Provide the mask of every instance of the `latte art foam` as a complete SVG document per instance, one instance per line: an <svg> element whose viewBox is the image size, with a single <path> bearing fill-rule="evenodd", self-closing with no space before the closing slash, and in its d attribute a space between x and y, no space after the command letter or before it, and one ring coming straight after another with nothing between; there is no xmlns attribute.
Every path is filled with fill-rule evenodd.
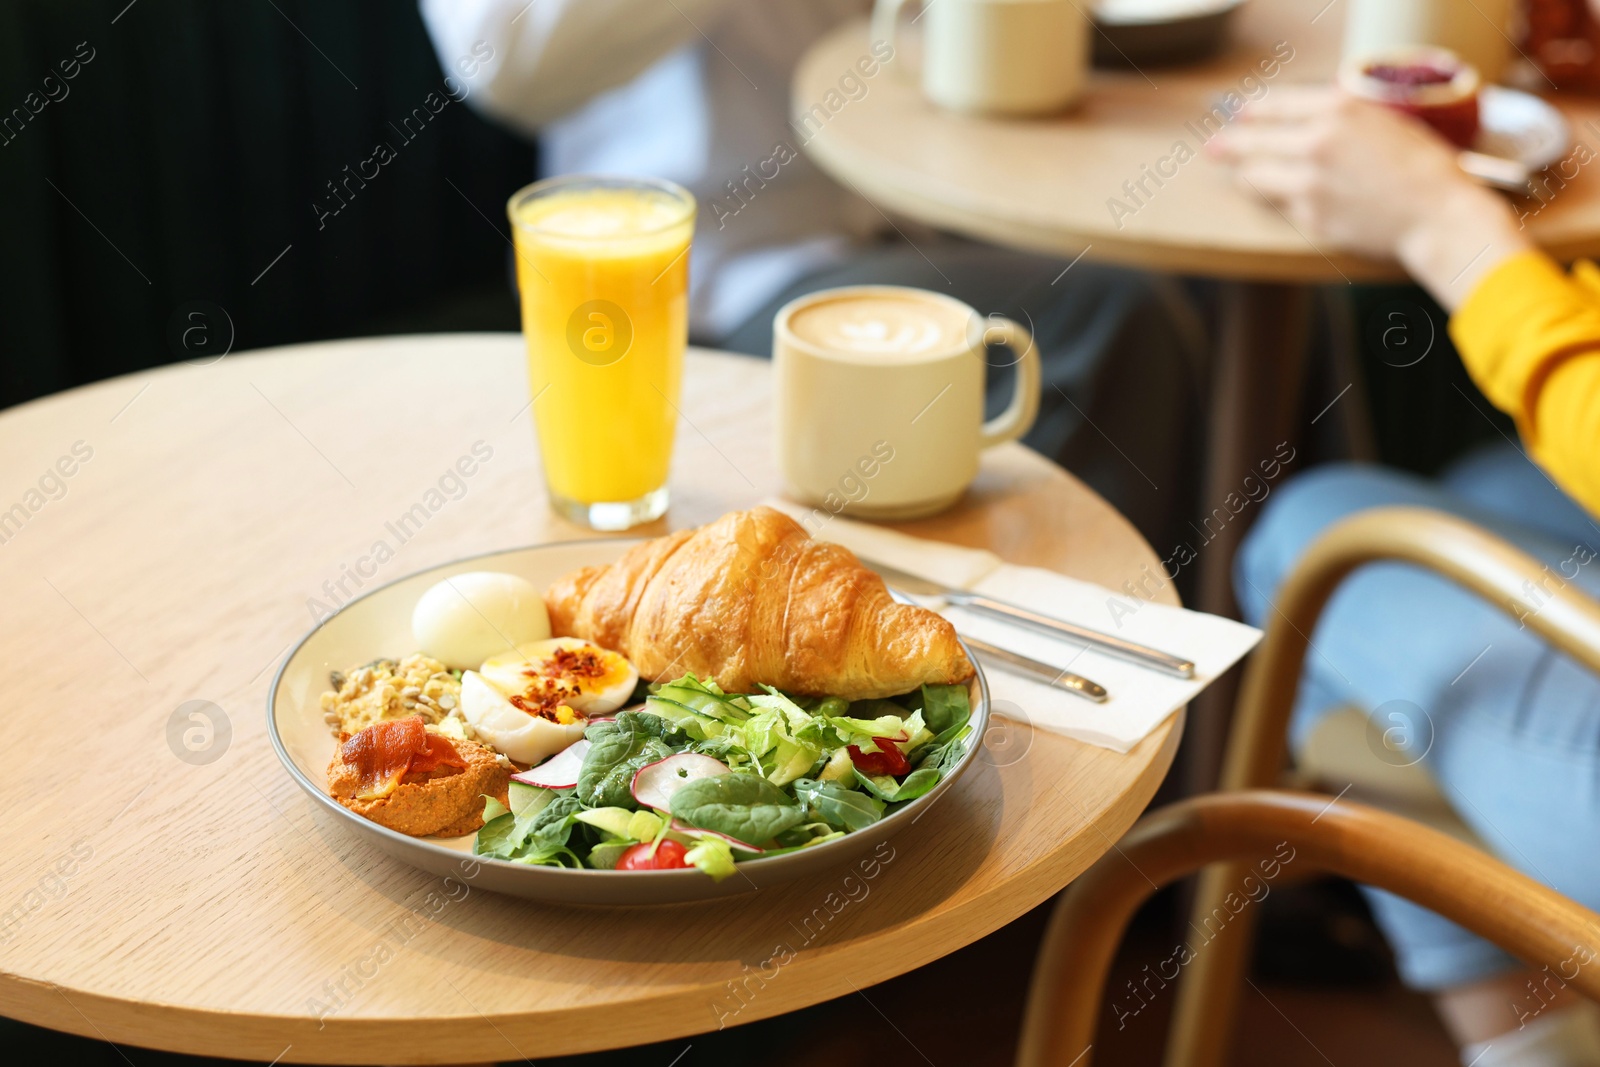
<svg viewBox="0 0 1600 1067"><path fill-rule="evenodd" d="M873 294L826 300L801 309L790 318L789 329L801 340L830 351L882 357L914 357L945 353L964 345L967 334L967 314L939 300Z"/></svg>

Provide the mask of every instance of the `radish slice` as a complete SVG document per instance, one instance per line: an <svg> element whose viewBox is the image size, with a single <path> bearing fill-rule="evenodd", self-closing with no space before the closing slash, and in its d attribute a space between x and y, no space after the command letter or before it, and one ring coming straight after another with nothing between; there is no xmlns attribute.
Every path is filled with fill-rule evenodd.
<svg viewBox="0 0 1600 1067"><path fill-rule="evenodd" d="M730 773L730 768L720 761L706 755L689 752L681 752L644 766L634 776L631 786L633 797L642 806L670 812L671 797L684 784L691 780L713 777Z"/></svg>
<svg viewBox="0 0 1600 1067"><path fill-rule="evenodd" d="M671 824L672 831L691 837L708 837L722 840L735 849L755 854L764 853L764 849L747 843L731 836L715 831L694 827L680 820L674 819Z"/></svg>
<svg viewBox="0 0 1600 1067"><path fill-rule="evenodd" d="M590 743L586 738L570 745L544 763L529 770L511 776L511 780L531 785L554 789L575 787Z"/></svg>

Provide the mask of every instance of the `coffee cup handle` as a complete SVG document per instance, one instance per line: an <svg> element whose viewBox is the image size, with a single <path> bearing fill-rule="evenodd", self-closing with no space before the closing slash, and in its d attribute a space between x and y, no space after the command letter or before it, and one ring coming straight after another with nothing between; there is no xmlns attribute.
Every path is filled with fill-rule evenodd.
<svg viewBox="0 0 1600 1067"><path fill-rule="evenodd" d="M1006 409L997 416L983 424L980 435L980 448L987 448L1019 438L1030 430L1037 417L1041 384L1041 369L1038 350L1030 331L1015 321L1001 316L991 316L983 337L985 344L1004 344L1018 353L1017 372L1013 396Z"/></svg>
<svg viewBox="0 0 1600 1067"><path fill-rule="evenodd" d="M901 12L908 0L876 0L872 14L870 33L872 42L884 41L891 48L891 61L899 56L899 49L896 40ZM890 62L885 65L892 65L894 73L899 76L909 76L909 71L901 64Z"/></svg>

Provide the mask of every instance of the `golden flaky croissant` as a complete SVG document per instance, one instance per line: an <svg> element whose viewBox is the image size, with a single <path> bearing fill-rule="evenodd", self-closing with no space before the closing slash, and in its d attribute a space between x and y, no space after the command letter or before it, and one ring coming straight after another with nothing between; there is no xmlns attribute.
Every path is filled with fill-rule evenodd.
<svg viewBox="0 0 1600 1067"><path fill-rule="evenodd" d="M625 655L646 679L661 681L688 673L716 679L726 692L752 692L762 683L796 694L837 696L852 700L886 697L910 691L925 683L949 684L969 680L974 673L950 622L930 610L893 601L882 580L840 545L812 539L796 521L770 507L730 513L699 529L681 531L634 547L613 565L583 568L556 581L545 594L554 634L588 639Z"/></svg>

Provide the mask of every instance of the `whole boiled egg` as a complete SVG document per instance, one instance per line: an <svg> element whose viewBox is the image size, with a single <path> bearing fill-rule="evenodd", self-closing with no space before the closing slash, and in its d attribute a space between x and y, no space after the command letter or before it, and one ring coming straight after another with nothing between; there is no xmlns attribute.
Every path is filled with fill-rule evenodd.
<svg viewBox="0 0 1600 1067"><path fill-rule="evenodd" d="M528 643L486 659L480 669L482 675L509 697L523 696L529 700L552 699L588 716L604 715L620 708L631 698L639 679L638 673L625 657L580 638L562 637Z"/></svg>
<svg viewBox="0 0 1600 1067"><path fill-rule="evenodd" d="M502 652L550 637L550 627L547 610L539 591L531 582L519 576L496 572L470 572L450 577L429 588L418 601L412 615L413 636L423 652L457 670L473 667Z"/></svg>
<svg viewBox="0 0 1600 1067"><path fill-rule="evenodd" d="M462 673L460 703L462 713L477 735L494 748L518 763L534 764L582 739L588 721L567 708L547 708L548 715L532 713L513 704L507 696L476 672L469 670Z"/></svg>

